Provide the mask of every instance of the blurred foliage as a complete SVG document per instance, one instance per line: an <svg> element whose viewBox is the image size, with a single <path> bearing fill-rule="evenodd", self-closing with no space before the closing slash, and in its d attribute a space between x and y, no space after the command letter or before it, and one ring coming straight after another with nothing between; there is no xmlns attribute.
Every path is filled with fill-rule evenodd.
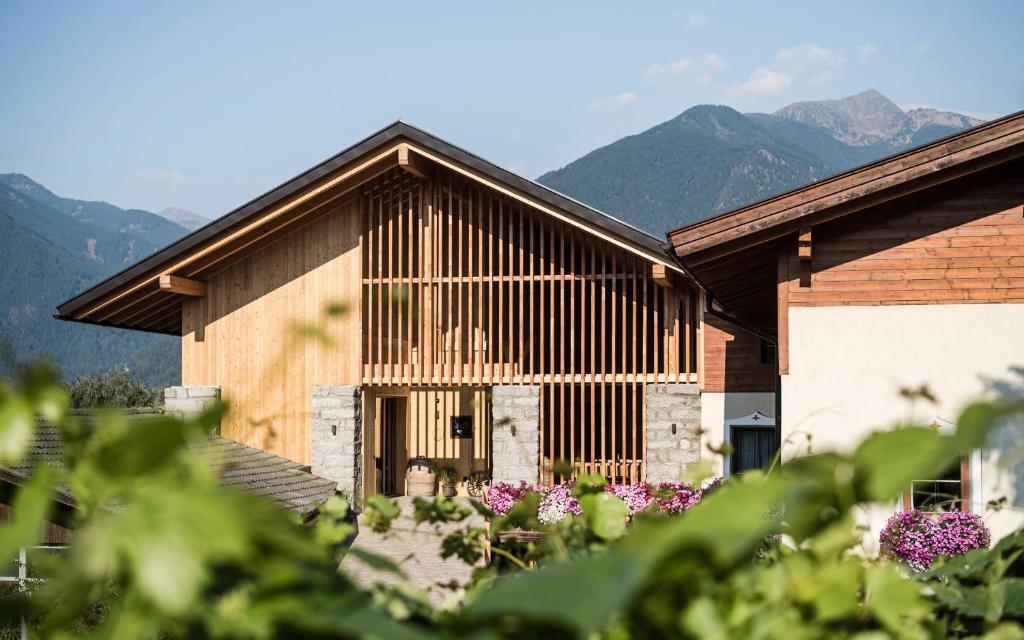
<svg viewBox="0 0 1024 640"><path fill-rule="evenodd" d="M154 407L159 404L160 390L150 388L141 383L132 380L127 371L123 370L101 372L88 376L79 376L67 387L72 408L79 409L110 408L133 408Z"/></svg>
<svg viewBox="0 0 1024 640"><path fill-rule="evenodd" d="M0 609L11 626L24 614L39 637L154 638L755 638L934 638L952 636L1023 637L1022 536L1009 537L990 552L980 551L940 564L927 575L908 577L898 565L865 559L858 552L857 510L870 503L890 504L913 477L930 477L982 442L992 427L1023 408L1012 404L978 404L966 410L953 437L925 429L905 429L873 435L851 454L826 453L796 460L768 474L750 473L723 486L680 518L639 515L627 528L623 502L598 491L597 478L581 478L575 488L586 514L545 527L536 521L536 506L524 503L500 518L480 506L443 498L414 501L415 521L465 523L464 529L447 537L443 552L479 565L461 609L439 610L405 586L361 591L338 568L343 556L401 576L400 568L367 552L346 551L354 530L347 503L337 497L327 501L311 524L262 500L219 485L215 474L189 447L219 420L218 407L192 421L154 420L141 432L115 413L105 414L87 427L68 412L70 399L47 369L34 365L0 387L0 455L7 465L24 457L37 414L60 425L67 457L63 469L39 468L15 495L12 520L0 527L0 555L37 544L52 506L49 496L53 486L67 487L79 501L72 544L30 596L18 590L0 596ZM364 503L362 525L385 532L399 513L394 501L375 496ZM489 517L489 526L468 525L473 508ZM538 532L531 540L513 539L523 529ZM500 561L481 566L485 553Z"/></svg>

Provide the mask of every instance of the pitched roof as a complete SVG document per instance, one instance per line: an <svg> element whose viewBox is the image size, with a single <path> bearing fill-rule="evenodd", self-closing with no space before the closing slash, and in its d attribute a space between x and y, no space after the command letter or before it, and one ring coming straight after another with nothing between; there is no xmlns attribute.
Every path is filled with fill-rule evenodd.
<svg viewBox="0 0 1024 640"><path fill-rule="evenodd" d="M772 240L807 226L845 215L1024 155L1024 110L925 145L740 208L669 232L668 237L677 255L688 259L690 264Z"/></svg>
<svg viewBox="0 0 1024 640"><path fill-rule="evenodd" d="M265 451L214 435L205 441L194 446L195 452L206 460L212 469L219 474L221 486L234 487L252 495L262 497L287 509L300 513L307 513L335 493L336 482L314 475L298 464ZM39 421L29 452L25 459L13 466L0 468L0 478L18 485L27 479L36 465L43 462L56 468L63 467L63 446L58 428L52 423ZM70 506L75 506L74 496L65 487L57 490L56 500Z"/></svg>
<svg viewBox="0 0 1024 640"><path fill-rule="evenodd" d="M178 324L160 317L166 323L159 326L118 321L112 322L90 311L110 297L138 287L140 283L178 262L180 258L200 249L220 237L236 231L257 220L274 206L303 194L340 176L355 180L379 173L380 166L396 166L398 157L384 157L361 173L354 170L357 165L390 146L405 141L432 160L447 159L457 166L506 186L529 200L562 212L571 220L578 221L587 227L600 229L622 240L624 246L648 258L676 269L660 239L622 221L540 184L511 172L408 123L397 121L383 129L131 266L60 304L55 318L174 334L180 333L180 312ZM175 300L180 306L180 296Z"/></svg>

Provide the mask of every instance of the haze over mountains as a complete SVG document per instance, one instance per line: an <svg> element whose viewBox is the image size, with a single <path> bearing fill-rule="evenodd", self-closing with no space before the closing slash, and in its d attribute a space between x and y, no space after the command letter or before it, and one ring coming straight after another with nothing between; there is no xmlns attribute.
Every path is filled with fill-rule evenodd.
<svg viewBox="0 0 1024 640"><path fill-rule="evenodd" d="M915 109L905 112L878 91L870 90L842 99L795 103L770 114L743 114L727 106L700 105L691 108L671 120L591 152L564 167L540 176L540 182L661 237L669 230L813 182L848 169L926 143L982 122L972 117L929 109Z"/></svg>
<svg viewBox="0 0 1024 640"><path fill-rule="evenodd" d="M839 100L794 103L772 114L743 114L725 106L700 105L650 129L595 150L563 168L541 176L539 181L661 237L672 228L740 206L981 123L972 117L929 109L902 110L881 94L872 90ZM208 222L205 218L181 209L165 208L160 214L58 196L23 174L0 174L0 336L19 361L44 355L57 363L65 377L126 366L133 376L154 387L179 383L180 349L176 338L53 320L57 304Z"/></svg>

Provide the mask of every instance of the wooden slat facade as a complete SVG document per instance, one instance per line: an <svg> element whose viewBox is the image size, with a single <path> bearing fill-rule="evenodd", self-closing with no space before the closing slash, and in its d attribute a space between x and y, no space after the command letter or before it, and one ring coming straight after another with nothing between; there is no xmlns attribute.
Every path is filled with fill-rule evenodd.
<svg viewBox="0 0 1024 640"><path fill-rule="evenodd" d="M680 291L654 283L650 262L605 240L441 168L430 180L397 169L365 185L361 195L364 248L362 260L362 383L378 396L406 388L413 395L435 388L482 389L501 384L528 384L541 386L541 448L545 479L552 480L551 463L558 460L615 478L635 480L643 477L643 398L646 383L696 381L698 294L687 282ZM409 455L429 455L448 440L447 423L436 419L414 435L430 445L410 443Z"/></svg>
<svg viewBox="0 0 1024 640"><path fill-rule="evenodd" d="M311 462L310 398L316 384L354 384L364 387L364 450L367 488L376 484L371 464L381 434L372 432L380 400L396 395L406 399L404 457L425 456L455 467L461 477L490 467L490 387L519 384L541 386L540 446L544 479L551 480L554 460L619 479L644 478L643 404L646 383L697 382L700 295L689 280L676 276L671 286L654 281L651 260L587 226L569 222L444 166L418 164L418 174L399 166L389 169L242 256L188 277L202 276L206 296L181 299L183 385L219 384L232 409L222 425L223 435L307 464ZM476 427L471 443L450 438L449 417L473 414ZM327 318L327 308L340 303L349 312Z"/></svg>

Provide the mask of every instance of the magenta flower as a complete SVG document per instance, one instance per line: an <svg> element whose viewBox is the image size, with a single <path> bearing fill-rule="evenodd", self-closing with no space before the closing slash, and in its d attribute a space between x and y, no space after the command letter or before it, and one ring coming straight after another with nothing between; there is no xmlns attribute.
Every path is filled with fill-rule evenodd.
<svg viewBox="0 0 1024 640"><path fill-rule="evenodd" d="M936 557L961 555L973 549L987 548L991 541L991 533L977 514L959 511L927 513L915 509L898 513L889 518L880 535L881 554L904 563L915 571L924 571L930 568Z"/></svg>

